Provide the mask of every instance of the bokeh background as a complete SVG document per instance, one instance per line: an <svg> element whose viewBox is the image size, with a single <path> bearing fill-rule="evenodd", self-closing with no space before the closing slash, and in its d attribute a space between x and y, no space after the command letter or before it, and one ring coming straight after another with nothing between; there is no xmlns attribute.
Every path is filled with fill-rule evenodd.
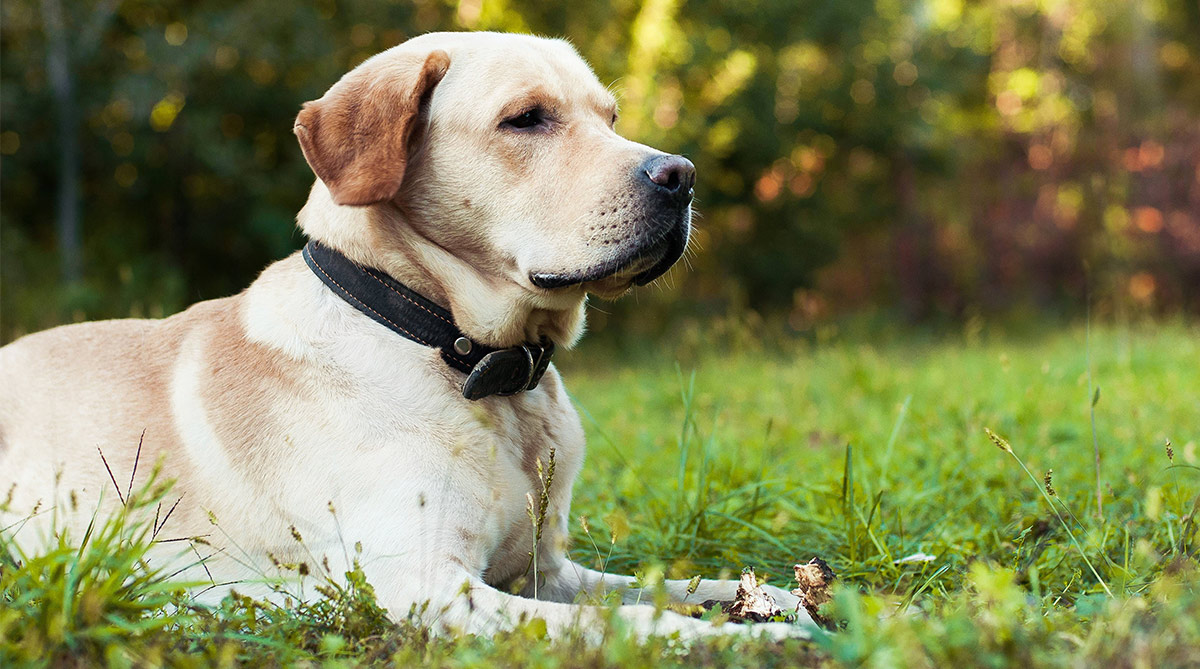
<svg viewBox="0 0 1200 669"><path fill-rule="evenodd" d="M623 135L690 157L699 166L698 231L688 269L622 303L600 306L592 316L593 330L656 331L701 318L769 321L795 333L810 333L849 314L870 313L889 322L962 323L985 317L1049 319L1152 317L1200 311L1200 4L1192 0L834 0L615 0L611 3L331 0L293 1L6 0L0 8L0 339L83 318L166 315L195 301L238 292L268 263L301 246L293 221L313 178L290 131L295 113L358 62L413 35L435 30L496 29L568 37L621 97Z"/></svg>

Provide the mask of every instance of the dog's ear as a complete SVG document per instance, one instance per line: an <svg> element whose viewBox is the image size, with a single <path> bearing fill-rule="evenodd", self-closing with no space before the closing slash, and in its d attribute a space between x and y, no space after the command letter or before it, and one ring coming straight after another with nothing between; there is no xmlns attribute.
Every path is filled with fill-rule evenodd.
<svg viewBox="0 0 1200 669"><path fill-rule="evenodd" d="M335 202L342 205L368 205L392 199L402 184L410 141L417 124L421 104L449 69L450 60L446 52L437 49L431 53L399 57L372 67L358 68L341 79L322 98L304 104L293 127L308 164L329 190Z"/></svg>

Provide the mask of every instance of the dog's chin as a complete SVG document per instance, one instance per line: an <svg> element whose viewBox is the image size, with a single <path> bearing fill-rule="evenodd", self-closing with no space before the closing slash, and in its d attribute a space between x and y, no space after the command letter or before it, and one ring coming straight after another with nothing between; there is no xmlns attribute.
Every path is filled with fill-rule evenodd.
<svg viewBox="0 0 1200 669"><path fill-rule="evenodd" d="M680 224L672 227L662 239L641 254L639 258L643 260L655 259L649 266L634 274L633 283L639 286L644 286L665 274L682 256L686 248L690 230L690 221L686 220Z"/></svg>
<svg viewBox="0 0 1200 669"><path fill-rule="evenodd" d="M631 290L634 284L632 277L624 277L612 276L606 278L588 282L581 284L584 291L606 300L614 300L620 298Z"/></svg>
<svg viewBox="0 0 1200 669"><path fill-rule="evenodd" d="M529 276L530 283L539 288L549 290L581 285L585 291L607 299L621 296L633 287L646 285L666 273L682 256L687 244L689 227L686 222L669 230L665 236L631 254L626 258L610 259L587 268L566 272L532 272Z"/></svg>
<svg viewBox="0 0 1200 669"><path fill-rule="evenodd" d="M662 261L658 255L651 255L641 257L622 269L610 275L581 283L584 290L603 299L615 299L621 297L632 289L634 285L644 285L638 283L638 279L654 268Z"/></svg>

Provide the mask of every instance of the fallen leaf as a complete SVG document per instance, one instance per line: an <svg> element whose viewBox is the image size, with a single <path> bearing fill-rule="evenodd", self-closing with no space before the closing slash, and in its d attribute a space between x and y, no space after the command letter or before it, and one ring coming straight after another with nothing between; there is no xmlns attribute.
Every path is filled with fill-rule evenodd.
<svg viewBox="0 0 1200 669"><path fill-rule="evenodd" d="M800 599L797 608L797 614L803 606L814 621L823 626L828 627L830 623L828 619L818 613L819 607L832 599L829 591L831 583L836 579L834 572L824 560L814 557L806 564L794 564L795 577L798 587L790 592Z"/></svg>
<svg viewBox="0 0 1200 669"><path fill-rule="evenodd" d="M753 569L748 568L743 571L734 600L721 609L734 620L746 620L756 622L765 622L773 619L783 613L781 608L770 594L765 591L757 582Z"/></svg>

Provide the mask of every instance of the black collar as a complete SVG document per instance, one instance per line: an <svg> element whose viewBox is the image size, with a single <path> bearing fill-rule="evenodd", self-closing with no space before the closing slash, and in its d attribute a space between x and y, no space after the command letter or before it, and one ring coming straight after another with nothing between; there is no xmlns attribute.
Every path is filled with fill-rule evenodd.
<svg viewBox="0 0 1200 669"><path fill-rule="evenodd" d="M310 240L301 253L310 270L336 294L361 312L409 340L440 350L442 359L451 367L468 375L461 389L465 398L475 400L492 395L510 395L535 388L546 370L554 351L554 344L548 340L505 349L497 349L479 343L466 336L456 327L450 312L409 289L391 277L376 269L359 266L340 253Z"/></svg>

